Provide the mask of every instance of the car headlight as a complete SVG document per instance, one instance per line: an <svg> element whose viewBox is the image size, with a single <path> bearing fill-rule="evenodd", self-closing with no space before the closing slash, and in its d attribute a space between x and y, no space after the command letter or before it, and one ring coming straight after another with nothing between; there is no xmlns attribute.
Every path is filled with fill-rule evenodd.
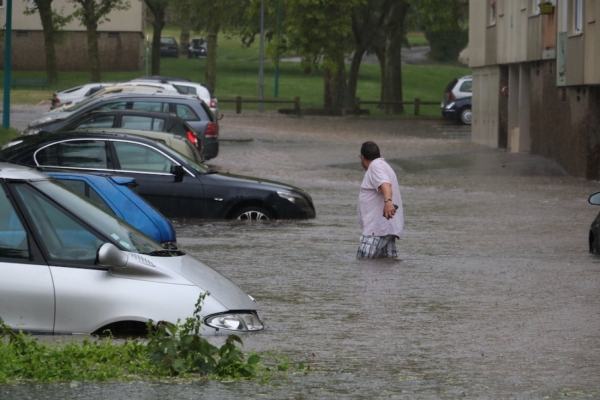
<svg viewBox="0 0 600 400"><path fill-rule="evenodd" d="M300 207L307 206L308 204L307 200L302 195L295 193L287 191L277 191L277 194L281 197Z"/></svg>
<svg viewBox="0 0 600 400"><path fill-rule="evenodd" d="M27 128L22 132L22 136L33 135L37 134L43 129L41 128Z"/></svg>
<svg viewBox="0 0 600 400"><path fill-rule="evenodd" d="M250 313L226 313L207 317L204 321L206 325L216 329L221 329L239 332L251 332L263 330L264 326L258 316Z"/></svg>
<svg viewBox="0 0 600 400"><path fill-rule="evenodd" d="M447 111L448 110L454 107L455 106L455 102L451 102L453 103L449 103L446 107Z"/></svg>

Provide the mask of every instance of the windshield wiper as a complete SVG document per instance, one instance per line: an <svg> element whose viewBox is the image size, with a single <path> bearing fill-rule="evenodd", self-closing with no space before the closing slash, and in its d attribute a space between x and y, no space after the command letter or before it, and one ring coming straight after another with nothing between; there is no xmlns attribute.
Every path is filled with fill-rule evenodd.
<svg viewBox="0 0 600 400"><path fill-rule="evenodd" d="M142 253L149 256L168 257L175 257L185 255L185 253L177 249L160 249L162 250L157 250L146 253Z"/></svg>

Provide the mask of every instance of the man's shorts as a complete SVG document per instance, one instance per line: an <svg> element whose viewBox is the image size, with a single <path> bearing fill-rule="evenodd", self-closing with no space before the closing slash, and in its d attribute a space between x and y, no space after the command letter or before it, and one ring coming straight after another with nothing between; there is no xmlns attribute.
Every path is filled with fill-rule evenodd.
<svg viewBox="0 0 600 400"><path fill-rule="evenodd" d="M365 258L369 259L384 258L398 258L397 249L395 241L396 237L395 235L377 236L370 236L362 235L357 253L357 259Z"/></svg>

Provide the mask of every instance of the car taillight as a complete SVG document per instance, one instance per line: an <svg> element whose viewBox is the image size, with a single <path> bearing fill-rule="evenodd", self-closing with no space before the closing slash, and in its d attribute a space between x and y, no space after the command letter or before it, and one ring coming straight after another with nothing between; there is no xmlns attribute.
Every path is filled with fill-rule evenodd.
<svg viewBox="0 0 600 400"><path fill-rule="evenodd" d="M60 99L56 97L53 97L52 102L54 104L60 104Z"/></svg>
<svg viewBox="0 0 600 400"><path fill-rule="evenodd" d="M215 123L213 122L209 122L206 127L205 136L206 137L216 137L217 135L217 128Z"/></svg>
<svg viewBox="0 0 600 400"><path fill-rule="evenodd" d="M196 135L193 131L189 130L188 132L187 130L187 139L198 149L200 148L198 139Z"/></svg>
<svg viewBox="0 0 600 400"><path fill-rule="evenodd" d="M449 94L449 100L452 101L456 99L456 97L451 91Z"/></svg>
<svg viewBox="0 0 600 400"><path fill-rule="evenodd" d="M215 99L213 98L211 98L210 101L210 108L217 108L217 103Z"/></svg>

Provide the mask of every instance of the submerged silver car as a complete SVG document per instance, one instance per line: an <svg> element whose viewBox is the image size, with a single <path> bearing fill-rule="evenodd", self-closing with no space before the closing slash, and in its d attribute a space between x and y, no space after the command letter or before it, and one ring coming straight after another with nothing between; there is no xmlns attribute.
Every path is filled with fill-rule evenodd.
<svg viewBox="0 0 600 400"><path fill-rule="evenodd" d="M192 316L195 304L202 293L210 292L202 306L203 334L256 332L264 329L254 300L228 279L196 259L178 250L165 250L161 245L121 220L105 212L93 203L44 174L28 168L0 162L0 311L0 316L11 328L25 332L49 334L80 334L101 333L109 328L113 334L145 334L147 320L176 322Z"/></svg>

